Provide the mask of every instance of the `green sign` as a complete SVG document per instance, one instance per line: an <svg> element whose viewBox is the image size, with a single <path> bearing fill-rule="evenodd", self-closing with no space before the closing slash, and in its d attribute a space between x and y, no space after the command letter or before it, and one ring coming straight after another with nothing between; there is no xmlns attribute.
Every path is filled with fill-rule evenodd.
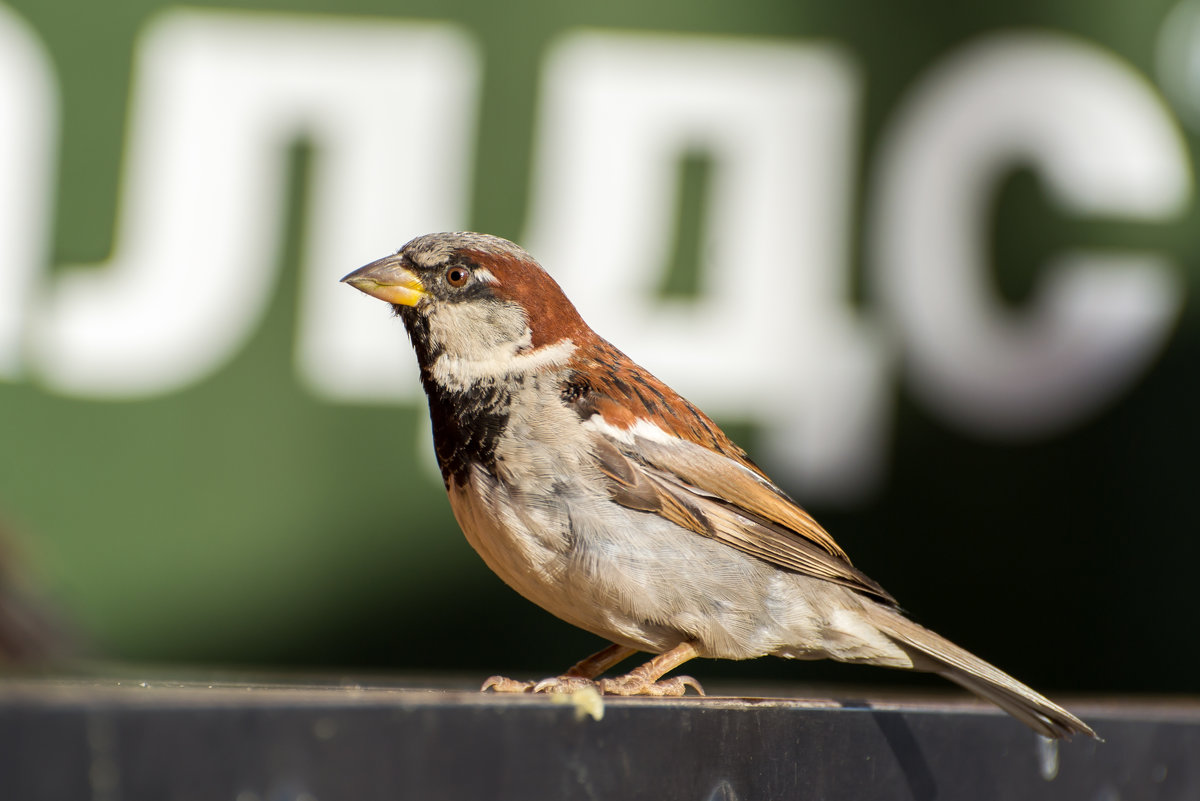
<svg viewBox="0 0 1200 801"><path fill-rule="evenodd" d="M1188 300L1198 259L1194 159L1200 146L1200 1L957 7L927 2L824 4L442 4L295 1L218 7L18 2L0 6L0 509L28 569L96 653L123 658L428 666L561 668L592 642L534 611L489 575L458 534L439 484L415 363L398 320L336 279L426 231L472 229L511 237L540 258L597 330L726 425L764 468L822 520L857 562L923 621L1028 679L1084 688L1196 689L1184 655L1144 668L1139 655L1174 638L1196 554L1190 494L1194 469L1197 326Z"/></svg>

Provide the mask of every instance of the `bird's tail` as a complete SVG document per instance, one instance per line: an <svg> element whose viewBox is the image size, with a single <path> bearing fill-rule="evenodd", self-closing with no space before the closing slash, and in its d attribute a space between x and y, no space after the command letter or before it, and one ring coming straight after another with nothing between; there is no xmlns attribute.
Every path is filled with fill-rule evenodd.
<svg viewBox="0 0 1200 801"><path fill-rule="evenodd" d="M878 604L871 604L870 616L877 629L895 642L911 657L914 669L937 674L992 702L1042 735L1051 738L1067 738L1076 733L1097 737L1093 730L1077 717L1002 671L946 639L910 620L897 611Z"/></svg>

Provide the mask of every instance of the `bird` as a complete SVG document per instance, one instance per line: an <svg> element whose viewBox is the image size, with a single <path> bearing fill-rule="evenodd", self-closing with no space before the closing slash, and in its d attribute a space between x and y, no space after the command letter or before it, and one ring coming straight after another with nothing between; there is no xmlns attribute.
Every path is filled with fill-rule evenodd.
<svg viewBox="0 0 1200 801"><path fill-rule="evenodd" d="M740 660L770 655L805 660L826 658L937 674L994 703L1044 737L1097 736L1085 722L1014 678L907 617L890 594L857 568L825 529L768 476L708 416L592 330L558 284L528 252L507 239L471 231L418 235L394 253L347 274L341 282L389 304L410 338L427 398L437 461L453 513L469 544L508 586L557 617L611 643L559 675L535 682L492 676L481 689L502 692L573 692L589 686L603 694L673 696L704 691L694 677L665 675L694 657ZM604 679L603 674L640 651L653 657L624 675Z"/></svg>

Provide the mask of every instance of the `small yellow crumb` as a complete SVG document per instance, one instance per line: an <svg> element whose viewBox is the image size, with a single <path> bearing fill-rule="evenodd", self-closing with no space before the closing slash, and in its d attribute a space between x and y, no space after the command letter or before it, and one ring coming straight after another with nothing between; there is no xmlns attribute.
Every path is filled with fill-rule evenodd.
<svg viewBox="0 0 1200 801"><path fill-rule="evenodd" d="M598 690L593 687L586 687L569 693L552 693L551 697L554 703L561 704L569 704L573 706L576 720L582 720L587 716L591 716L594 720L599 721L603 718L604 710L604 705L602 697Z"/></svg>

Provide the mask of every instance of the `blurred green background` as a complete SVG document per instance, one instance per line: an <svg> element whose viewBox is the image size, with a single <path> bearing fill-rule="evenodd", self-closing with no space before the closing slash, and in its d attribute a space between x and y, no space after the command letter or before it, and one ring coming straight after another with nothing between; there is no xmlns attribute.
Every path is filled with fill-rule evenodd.
<svg viewBox="0 0 1200 801"><path fill-rule="evenodd" d="M1137 370L1096 407L1032 435L983 432L957 422L926 400L903 341L887 323L873 253L884 153L924 77L985 37L1017 33L1062 36L1110 54L1176 130L1186 160L1200 152L1200 15L1196 1L947 3L925 0L891 2L511 3L374 0L226 0L187 6L233 16L256 10L261 24L303 13L318 24L436 22L455 27L479 60L462 218L444 222L525 241L537 180L539 111L553 47L572 31L644 32L663 37L733 37L746 45L818 45L838 51L858 79L846 193L845 298L857 315L882 326L892 360L879 390L886 421L870 438L879 456L874 477L847 493L810 491L796 474L770 470L917 619L1041 689L1195 693L1198 619L1192 574L1199 559L1195 455L1200 449L1200 327L1195 300L1200 245L1190 174L1177 211L1136 219L1066 208L1037 167L1015 159L987 195L988 285L1019 320L1037 295L1048 260L1065 250L1144 251L1166 257L1180 310ZM278 145L284 167L278 219L266 233L275 275L260 319L215 370L164 394L66 392L45 379L27 332L37 326L42 295L68 270L102 270L118 246L122 188L140 143L129 135L139 45L165 4L144 0L99 4L67 0L22 0L1 6L48 55L53 72L47 95L58 115L43 253L29 298L17 363L0 385L0 515L12 541L12 566L67 621L85 654L120 660L220 664L550 675L600 644L530 605L502 585L466 546L425 456L426 410L416 399L385 403L326 398L298 375L295 346L304 311L300 290L309 221L318 208L320 141L284 130ZM672 251L661 260L663 293L684 298L704 283L701 258L713 186L706 160L682 153L670 209ZM884 682L899 680L893 672L766 662L755 665L696 665L694 675ZM760 459L766 434L756 420L721 410L719 420ZM408 343L397 321L391 339L363 342L387 371ZM188 305L188 288L167 280L153 291L167 308ZM335 280L368 259L328 264L328 293L352 292ZM785 372L789 342L751 340L746 348L775 350ZM430 187L384 177L396 191L421 197ZM398 218L392 248L423 231ZM405 124L438 126L442 112L426 108ZM0 140L26 123L0 115ZM620 238L590 244L621 259ZM14 268L0 236L0 272ZM196 223L195 241L222 234ZM618 331L602 330L619 345L634 350ZM747 392L771 393L770 376ZM364 300L361 314L385 314Z"/></svg>

